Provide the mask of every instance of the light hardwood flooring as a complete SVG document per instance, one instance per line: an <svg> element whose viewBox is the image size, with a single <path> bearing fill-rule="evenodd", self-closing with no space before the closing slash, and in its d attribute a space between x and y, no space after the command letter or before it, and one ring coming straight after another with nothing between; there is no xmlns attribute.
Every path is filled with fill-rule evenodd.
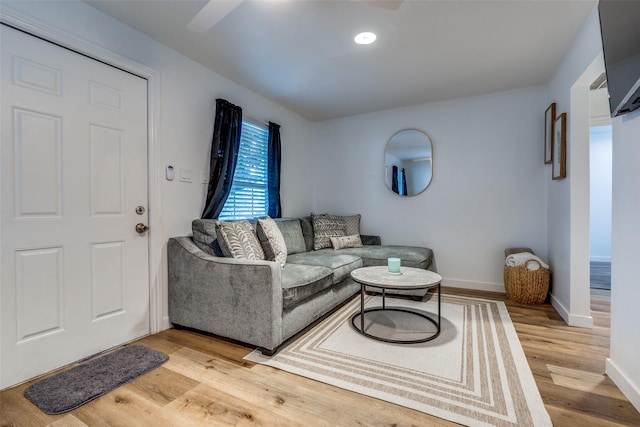
<svg viewBox="0 0 640 427"><path fill-rule="evenodd" d="M187 331L169 330L137 341L171 355L170 362L138 379L67 414L49 417L22 396L27 383L0 393L0 425L5 426L196 426L201 425L326 426L451 426L455 424L425 414L307 379L268 367L247 362L242 359L251 349L201 334ZM542 397L555 426L640 426L640 415L608 377L603 374L609 352L610 298L608 291L592 290L592 311L596 326L592 330L568 327L550 305L529 306L508 301L506 303ZM500 294L444 288L444 293L482 297L505 300Z"/></svg>

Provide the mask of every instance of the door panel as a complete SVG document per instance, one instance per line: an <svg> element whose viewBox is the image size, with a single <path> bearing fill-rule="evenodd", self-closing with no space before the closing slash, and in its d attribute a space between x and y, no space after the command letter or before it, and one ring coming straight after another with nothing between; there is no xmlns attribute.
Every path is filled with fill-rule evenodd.
<svg viewBox="0 0 640 427"><path fill-rule="evenodd" d="M43 114L15 108L14 113L15 143L15 171L16 217L49 217L61 215L61 197L62 193L61 184L61 118L47 114Z"/></svg>
<svg viewBox="0 0 640 427"><path fill-rule="evenodd" d="M91 194L92 216L111 215L123 215L124 201L124 164L123 135L121 130L108 128L96 125L90 125L91 135L90 139L91 149Z"/></svg>
<svg viewBox="0 0 640 427"><path fill-rule="evenodd" d="M16 251L16 302L17 314L16 318L17 334L17 344L36 339L63 330L63 278L62 274L63 258L63 248L52 248Z"/></svg>
<svg viewBox="0 0 640 427"><path fill-rule="evenodd" d="M2 237L0 248L0 329L0 388L4 388L149 333L149 294L148 235L136 233L134 224L148 220L147 185L147 91L146 80L2 25L0 29L1 57L1 96L0 233ZM135 212L136 206L145 206L146 212L141 216Z"/></svg>
<svg viewBox="0 0 640 427"><path fill-rule="evenodd" d="M124 276L125 272L125 242L109 242L111 243L92 244L92 304L93 314L92 319L95 321L106 317L120 314L125 311L124 296L125 298L125 280Z"/></svg>

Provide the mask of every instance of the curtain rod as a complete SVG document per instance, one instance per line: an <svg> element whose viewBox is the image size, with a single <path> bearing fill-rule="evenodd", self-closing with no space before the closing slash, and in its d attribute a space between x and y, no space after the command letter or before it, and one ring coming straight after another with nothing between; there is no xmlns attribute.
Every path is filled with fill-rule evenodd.
<svg viewBox="0 0 640 427"><path fill-rule="evenodd" d="M251 123L255 125L263 125L268 126L269 122L268 120L257 120L251 117L244 117L243 120Z"/></svg>
<svg viewBox="0 0 640 427"><path fill-rule="evenodd" d="M244 117L243 120L253 124L257 126L266 126L268 127L270 122L272 122L276 124L279 124L276 122L274 122L270 120L257 120L251 117Z"/></svg>

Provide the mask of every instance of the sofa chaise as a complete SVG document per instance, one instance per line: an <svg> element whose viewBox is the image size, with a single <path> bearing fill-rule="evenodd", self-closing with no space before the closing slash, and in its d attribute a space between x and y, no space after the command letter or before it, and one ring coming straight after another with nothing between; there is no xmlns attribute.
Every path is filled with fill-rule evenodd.
<svg viewBox="0 0 640 427"><path fill-rule="evenodd" d="M314 217L307 216L302 218L278 219L276 223L286 245L286 261L283 266L277 261L224 257L216 233L217 220L199 219L192 222L193 236L172 237L168 242L168 305L170 322L176 327L192 328L258 347L266 355L274 354L282 343L348 300L359 291L360 285L351 279L350 272L363 266L386 265L388 257L400 257L404 266L436 270L432 249L417 247L381 245L380 236L359 235L362 246L336 250L332 248L314 249ZM412 297L422 298L427 291L412 291ZM360 215L344 218L357 221L358 234Z"/></svg>

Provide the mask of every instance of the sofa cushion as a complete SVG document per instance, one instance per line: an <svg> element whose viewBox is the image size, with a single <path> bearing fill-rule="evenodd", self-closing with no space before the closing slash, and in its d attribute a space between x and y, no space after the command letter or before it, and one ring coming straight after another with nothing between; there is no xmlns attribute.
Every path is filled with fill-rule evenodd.
<svg viewBox="0 0 640 427"><path fill-rule="evenodd" d="M331 247L330 237L345 236L345 221L338 217L326 214L316 215L312 214L312 219L314 238L314 250L317 250Z"/></svg>
<svg viewBox="0 0 640 427"><path fill-rule="evenodd" d="M192 226L193 240L198 248L211 255L220 257L224 256L216 237L215 227L217 221L212 219L196 219L192 221Z"/></svg>
<svg viewBox="0 0 640 427"><path fill-rule="evenodd" d="M360 237L363 244L364 245L381 245L381 237L376 235L367 235L361 234Z"/></svg>
<svg viewBox="0 0 640 427"><path fill-rule="evenodd" d="M359 248L348 248L340 250L339 253L357 256L362 258L363 264L365 266L387 265L387 258L392 257L400 258L402 266L412 267L426 269L430 267L432 263L433 253L431 249L420 247L384 245L383 246L373 245L367 245Z"/></svg>
<svg viewBox="0 0 640 427"><path fill-rule="evenodd" d="M293 254L307 251L305 240L302 229L300 220L296 218L291 219L276 219L275 221L279 228L284 238L288 254Z"/></svg>
<svg viewBox="0 0 640 427"><path fill-rule="evenodd" d="M338 250L346 248L361 247L363 246L359 233L354 235L350 235L338 237L330 237L331 244L334 250Z"/></svg>
<svg viewBox="0 0 640 427"><path fill-rule="evenodd" d="M306 248L306 252L313 250L314 246L314 236L312 219L311 215L300 218L300 223L302 230Z"/></svg>
<svg viewBox="0 0 640 427"><path fill-rule="evenodd" d="M327 267L287 263L282 270L283 308L288 308L293 306L323 290L332 286L332 271Z"/></svg>
<svg viewBox="0 0 640 427"><path fill-rule="evenodd" d="M268 260L275 261L284 266L287 258L287 249L285 241L280 229L274 220L269 217L264 218L259 218L257 221L256 232L264 251L265 257Z"/></svg>
<svg viewBox="0 0 640 427"><path fill-rule="evenodd" d="M337 252L332 249L322 249L324 250L312 251L288 256L288 263L299 264L311 266L323 266L331 269L333 273L333 284L336 284L348 276L350 272L363 266L362 260L357 256L341 252Z"/></svg>
<svg viewBox="0 0 640 427"><path fill-rule="evenodd" d="M264 260L265 256L264 252L257 237L252 225L245 220L234 222L216 222L216 235L221 249L224 256L228 257L259 260Z"/></svg>

